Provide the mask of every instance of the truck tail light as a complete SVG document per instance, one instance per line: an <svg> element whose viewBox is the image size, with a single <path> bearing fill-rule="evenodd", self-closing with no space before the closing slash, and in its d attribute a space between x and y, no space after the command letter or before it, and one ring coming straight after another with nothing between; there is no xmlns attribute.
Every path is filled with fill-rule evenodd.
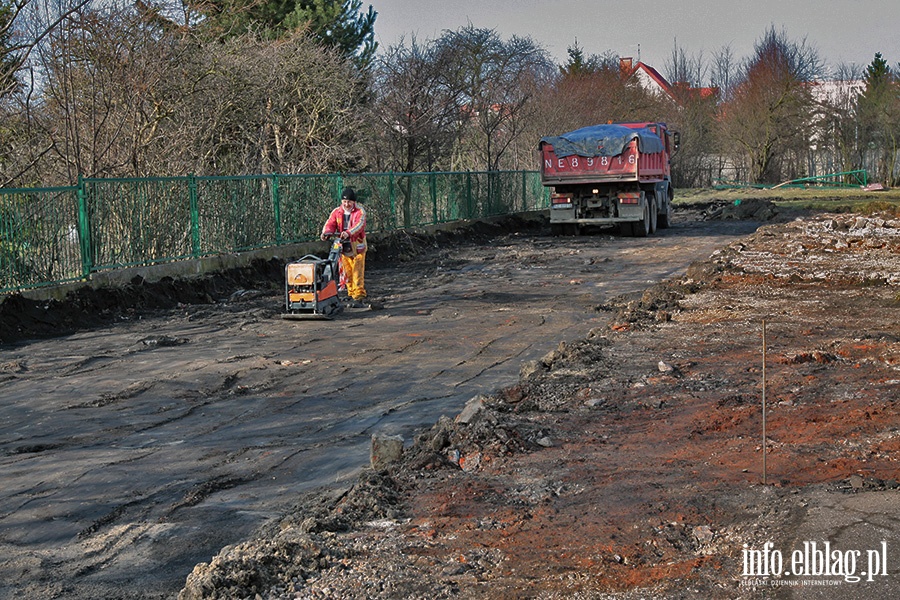
<svg viewBox="0 0 900 600"><path fill-rule="evenodd" d="M572 208L572 194L558 194L554 193L551 197L551 208L566 209Z"/></svg>
<svg viewBox="0 0 900 600"><path fill-rule="evenodd" d="M618 195L618 199L620 204L639 204L640 198L640 192L620 192Z"/></svg>

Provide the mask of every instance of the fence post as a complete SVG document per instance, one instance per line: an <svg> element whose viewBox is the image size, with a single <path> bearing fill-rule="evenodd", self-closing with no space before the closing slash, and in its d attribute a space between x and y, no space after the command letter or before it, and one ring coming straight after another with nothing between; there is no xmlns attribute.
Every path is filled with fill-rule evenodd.
<svg viewBox="0 0 900 600"><path fill-rule="evenodd" d="M527 177L526 170L522 169L522 211L525 212L528 210L527 200L526 195L527 197Z"/></svg>
<svg viewBox="0 0 900 600"><path fill-rule="evenodd" d="M188 177L189 198L190 202L191 224L192 252L193 258L198 258L200 254L200 242L199 219L198 197L196 177L191 173Z"/></svg>
<svg viewBox="0 0 900 600"><path fill-rule="evenodd" d="M430 192L432 203L433 211L433 224L438 224L438 206L437 197L436 178L436 174L432 172L429 178L430 188Z"/></svg>
<svg viewBox="0 0 900 600"><path fill-rule="evenodd" d="M82 269L82 277L85 279L89 278L92 267L92 249L90 229L90 225L84 179L81 174L79 174L76 194L78 207L78 221Z"/></svg>
<svg viewBox="0 0 900 600"><path fill-rule="evenodd" d="M466 201L467 218L471 219L474 218L474 208L472 198L472 175L471 170L467 170Z"/></svg>
<svg viewBox="0 0 900 600"><path fill-rule="evenodd" d="M273 209L275 224L275 237L277 245L281 245L283 238L281 222L280 197L279 194L279 178L278 174L274 173L272 175L272 191Z"/></svg>
<svg viewBox="0 0 900 600"><path fill-rule="evenodd" d="M394 171L389 171L389 185L388 192L390 212L390 222L391 224L389 230L392 231L398 229L397 225L395 188L394 185Z"/></svg>
<svg viewBox="0 0 900 600"><path fill-rule="evenodd" d="M482 211L484 213L480 216L492 216L496 215L498 211L497 206L497 198L496 198L498 189L497 172L487 171L485 172L487 183L487 209Z"/></svg>

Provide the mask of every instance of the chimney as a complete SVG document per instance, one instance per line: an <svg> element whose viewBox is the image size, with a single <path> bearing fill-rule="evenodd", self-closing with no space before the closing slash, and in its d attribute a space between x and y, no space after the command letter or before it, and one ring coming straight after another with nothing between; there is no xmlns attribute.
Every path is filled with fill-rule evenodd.
<svg viewBox="0 0 900 600"><path fill-rule="evenodd" d="M620 59L620 71L625 74L630 74L633 69L633 57L624 57Z"/></svg>

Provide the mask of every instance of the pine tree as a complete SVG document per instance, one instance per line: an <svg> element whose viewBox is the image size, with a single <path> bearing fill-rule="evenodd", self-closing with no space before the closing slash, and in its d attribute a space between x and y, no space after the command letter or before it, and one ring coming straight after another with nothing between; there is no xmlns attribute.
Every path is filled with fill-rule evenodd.
<svg viewBox="0 0 900 600"><path fill-rule="evenodd" d="M370 5L365 13L361 12L363 0L195 0L197 9L207 15L207 27L221 36L238 35L252 29L262 29L275 36L306 27L324 45L335 48L362 68L367 68L371 63L377 47L374 37L374 24L378 13Z"/></svg>
<svg viewBox="0 0 900 600"><path fill-rule="evenodd" d="M362 67L370 65L378 45L374 40L374 25L377 15L370 4L366 13L361 13L362 0L298 0L294 9L282 23L289 28L301 27L308 23L313 34L326 44L337 48L345 55L352 58Z"/></svg>
<svg viewBox="0 0 900 600"><path fill-rule="evenodd" d="M864 152L874 156L876 161L875 176L890 185L895 181L895 166L900 149L900 91L897 78L886 61L880 53L876 53L872 62L868 65L864 76L865 88L859 99L857 108L861 142Z"/></svg>

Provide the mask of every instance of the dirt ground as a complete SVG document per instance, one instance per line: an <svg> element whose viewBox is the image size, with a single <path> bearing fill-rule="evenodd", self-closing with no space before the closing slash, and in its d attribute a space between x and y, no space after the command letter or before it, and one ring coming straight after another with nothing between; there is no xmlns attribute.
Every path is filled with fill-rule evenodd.
<svg viewBox="0 0 900 600"><path fill-rule="evenodd" d="M552 350L531 355L541 344L510 350L452 383L457 396L471 398L463 410L417 428L399 459L344 483L305 493L277 517L192 569L178 598L641 598L896 597L900 583L900 528L896 522L900 420L895 405L900 387L900 219L892 215L825 214L784 217L767 202L711 205L680 213L669 237L637 240L605 236L560 239L529 231L497 237L497 230L461 232L473 245L457 245L460 239L411 238L384 245L385 257L410 259L401 270L421 278L432 291L474 269L485 275L505 251L516 249L501 277L533 279L535 297L525 307L547 300L538 294L560 287L591 312L579 318L590 327L579 338L540 333ZM1 306L3 342L16 344L0 363L0 380L16 384L30 369L22 349L41 349L33 337L85 326L105 327L123 316L219 297L232 287L259 288L255 273L269 269L277 280L281 265L258 266L200 286L164 281L165 289L135 281L145 293L89 295L70 303L71 315L18 300ZM412 314L430 314L432 327L453 330L447 311L464 309L460 299L476 300L492 321L504 313L534 330L555 316L544 310L515 315L516 301L480 288L481 280L463 284L450 307L421 297L404 306ZM680 235L730 227L736 217L769 223L750 235L733 238L710 256L665 279L636 264L664 263L664 256L705 247ZM831 543L833 573L798 572L793 551ZM786 557L779 577L747 569L747 554L769 544ZM613 265L629 252L637 255L633 280L604 288ZM233 306L241 331L260 334L248 314L264 319L276 316L254 303ZM403 276L395 269L384 283L384 317L402 296ZM3 447L7 460L43 453L5 431ZM68 587L45 584L14 588L20 597L67 597ZM115 525L128 506L81 529L80 538ZM266 391L242 373L230 387L252 395ZM26 579L40 568L36 558L33 567L7 566L3 575ZM184 506L207 501L223 486L182 496ZM181 337L160 333L144 339L177 349ZM513 368L516 377L477 380L479 373ZM476 355L517 341L477 342ZM12 531L13 510L4 505L0 531ZM763 454L761 397L767 397L766 446ZM545 258L563 242L570 251ZM477 395L459 383L472 378ZM571 332L572 322L556 329Z"/></svg>
<svg viewBox="0 0 900 600"><path fill-rule="evenodd" d="M686 276L651 288L640 298L596 307L611 314L610 324L525 366L518 382L497 394L477 399L456 420L441 420L387 469L367 472L353 489L338 498L313 498L261 540L231 547L193 572L180 598L248 597L293 598L643 598L888 597L896 594L898 573L897 492L900 421L895 405L900 393L900 219L821 215L763 228L692 267ZM879 549L886 539L888 575L857 583L839 577L745 577L742 552L771 542L785 554L810 542L844 544L838 551ZM762 322L766 320L767 461L763 486L761 439ZM868 493L852 522L836 525L823 514L829 508L837 512ZM859 546L868 536L840 537L852 524L875 532L869 546Z"/></svg>

